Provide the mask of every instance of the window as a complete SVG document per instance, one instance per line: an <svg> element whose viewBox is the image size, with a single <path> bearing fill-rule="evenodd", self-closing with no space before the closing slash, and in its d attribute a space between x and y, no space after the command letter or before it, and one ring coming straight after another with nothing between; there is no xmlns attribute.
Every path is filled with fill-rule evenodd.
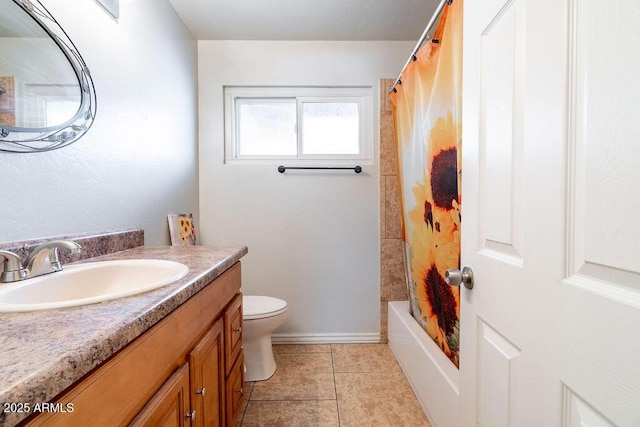
<svg viewBox="0 0 640 427"><path fill-rule="evenodd" d="M267 87L225 87L225 158L227 162L242 161L272 162L276 160L292 160L310 163L321 163L371 159L372 131L372 121L371 88Z"/></svg>
<svg viewBox="0 0 640 427"><path fill-rule="evenodd" d="M235 157L284 155L282 156L295 156L297 152L296 119L296 99L242 98L235 98L235 106L236 126Z"/></svg>

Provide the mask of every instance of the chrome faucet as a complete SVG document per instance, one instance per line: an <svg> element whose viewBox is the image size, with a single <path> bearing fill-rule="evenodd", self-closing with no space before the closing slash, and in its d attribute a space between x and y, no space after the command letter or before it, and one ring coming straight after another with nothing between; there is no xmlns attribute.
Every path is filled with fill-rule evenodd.
<svg viewBox="0 0 640 427"><path fill-rule="evenodd" d="M4 283L13 282L63 270L59 257L58 249L62 247L70 251L71 254L76 254L81 252L81 246L75 242L68 240L55 240L37 246L28 256L23 265L19 256L11 252L0 250L0 256L4 257L4 270L0 275L0 283Z"/></svg>

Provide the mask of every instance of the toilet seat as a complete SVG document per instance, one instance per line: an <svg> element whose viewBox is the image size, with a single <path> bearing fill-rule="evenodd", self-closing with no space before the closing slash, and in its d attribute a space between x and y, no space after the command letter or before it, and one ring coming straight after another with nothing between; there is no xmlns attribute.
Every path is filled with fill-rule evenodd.
<svg viewBox="0 0 640 427"><path fill-rule="evenodd" d="M276 316L286 312L287 306L286 301L276 298L265 296L249 296L245 295L243 298L243 320L251 320L262 319Z"/></svg>

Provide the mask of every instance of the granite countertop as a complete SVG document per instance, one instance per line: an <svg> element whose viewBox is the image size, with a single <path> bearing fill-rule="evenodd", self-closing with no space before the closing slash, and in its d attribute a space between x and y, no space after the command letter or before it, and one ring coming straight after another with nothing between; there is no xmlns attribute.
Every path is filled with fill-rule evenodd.
<svg viewBox="0 0 640 427"><path fill-rule="evenodd" d="M188 246L184 247L140 247L94 258L86 261L98 261L122 259L162 259L180 262L189 267L189 271L184 278L172 284L150 292L117 300L79 307L21 313L0 313L0 422L0 426L13 426L30 414L16 411L20 404L34 405L49 402L64 390L155 324L247 254L247 248L243 246L229 247Z"/></svg>

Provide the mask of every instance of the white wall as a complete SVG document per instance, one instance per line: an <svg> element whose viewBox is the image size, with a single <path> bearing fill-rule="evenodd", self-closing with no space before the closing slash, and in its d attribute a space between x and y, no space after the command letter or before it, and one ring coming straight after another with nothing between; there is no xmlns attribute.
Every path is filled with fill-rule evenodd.
<svg viewBox="0 0 640 427"><path fill-rule="evenodd" d="M181 211L198 212L197 145L197 57L196 42L166 0L120 0L120 22L113 21L93 0L41 0L73 41L90 69L94 82L98 100L97 117L88 134L71 146L52 152L33 154L0 154L0 180L3 189L0 201L0 242L64 234L134 227L144 228L146 244L169 244L166 214Z"/></svg>
<svg viewBox="0 0 640 427"><path fill-rule="evenodd" d="M198 41L200 118L200 237L205 244L246 244L250 254L243 259L243 293L275 296L287 300L289 307L289 318L276 334L282 340L299 341L378 340L380 318L379 223L379 79L397 76L414 42L308 42ZM373 128L374 162L363 166L365 173L277 173L276 166L224 164L223 85L308 86L372 86L374 119Z"/></svg>

